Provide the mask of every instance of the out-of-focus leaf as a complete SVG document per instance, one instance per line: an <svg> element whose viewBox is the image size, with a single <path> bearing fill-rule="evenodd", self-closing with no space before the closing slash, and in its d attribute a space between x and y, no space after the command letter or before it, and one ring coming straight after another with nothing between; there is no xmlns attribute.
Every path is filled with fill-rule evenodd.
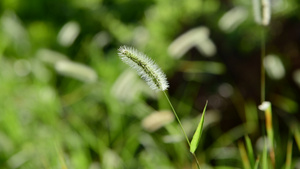
<svg viewBox="0 0 300 169"><path fill-rule="evenodd" d="M199 27L190 30L177 38L177 39L172 42L168 49L169 54L175 58L180 58L188 51L193 47L196 47L199 51L201 53L209 57L209 56L213 56L216 52L216 48L214 44L209 38L209 29L205 27Z"/></svg>
<svg viewBox="0 0 300 169"><path fill-rule="evenodd" d="M233 31L243 22L247 19L248 14L246 9L242 7L235 7L223 15L221 19L219 21L219 26L224 32L228 32L228 33Z"/></svg>
<svg viewBox="0 0 300 169"><path fill-rule="evenodd" d="M200 61L182 61L180 65L180 71L188 73L209 73L219 75L224 73L226 69L224 65L224 64L216 62Z"/></svg>
<svg viewBox="0 0 300 169"><path fill-rule="evenodd" d="M257 158L256 163L255 161L254 169L258 169L260 160L260 158Z"/></svg>
<svg viewBox="0 0 300 169"><path fill-rule="evenodd" d="M265 143L264 144L262 155L262 159L261 162L262 160L261 166L262 164L262 169L268 169L268 155L267 150L268 152L268 146L266 142L268 141L264 140Z"/></svg>
<svg viewBox="0 0 300 169"><path fill-rule="evenodd" d="M270 78L277 80L282 79L285 75L285 69L282 62L279 58L278 56L269 54L271 55L267 55L264 59L264 64L266 71Z"/></svg>
<svg viewBox="0 0 300 169"><path fill-rule="evenodd" d="M289 139L287 145L286 161L285 165L285 169L291 169L292 158L292 154L293 142L291 139Z"/></svg>
<svg viewBox="0 0 300 169"><path fill-rule="evenodd" d="M241 141L240 142L239 140L238 145L240 152L241 157L244 168L245 169L251 169L251 167L247 153L245 147L244 143Z"/></svg>
<svg viewBox="0 0 300 169"><path fill-rule="evenodd" d="M142 123L142 127L146 130L150 132L152 132L157 130L167 124L173 121L174 120L174 116L172 112L168 111L160 111L152 113L145 118L143 119Z"/></svg>
<svg viewBox="0 0 300 169"><path fill-rule="evenodd" d="M75 40L80 32L80 27L78 23L74 21L69 21L71 22L67 22L61 29L58 35L57 39L59 43L63 46L67 47L71 45L72 45Z"/></svg>
<svg viewBox="0 0 300 169"><path fill-rule="evenodd" d="M63 75L75 78L76 79L86 82L95 82L97 79L97 75L95 71L91 68L87 66L82 64L69 61L60 61L55 64L55 68L57 72Z"/></svg>
<svg viewBox="0 0 300 169"><path fill-rule="evenodd" d="M248 135L246 136L245 137L246 145L249 159L251 166L252 169L254 166L254 162L255 162L254 158L253 147L250 139Z"/></svg>

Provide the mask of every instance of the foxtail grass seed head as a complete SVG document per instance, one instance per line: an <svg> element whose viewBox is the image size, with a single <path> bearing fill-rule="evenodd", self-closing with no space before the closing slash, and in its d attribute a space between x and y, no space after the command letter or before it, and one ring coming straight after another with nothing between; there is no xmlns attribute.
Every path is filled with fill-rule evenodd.
<svg viewBox="0 0 300 169"><path fill-rule="evenodd" d="M167 81L166 76L155 62L144 54L131 47L123 46L122 46L118 49L119 51L119 55L122 61L127 64L131 67L136 70L139 75L143 78L150 87L152 89L156 91L162 91L166 90L169 86Z"/></svg>
<svg viewBox="0 0 300 169"><path fill-rule="evenodd" d="M60 74L80 80L84 82L91 83L96 82L98 77L97 76L96 72L91 68L85 65L78 63L66 60L62 60L55 63L55 70Z"/></svg>
<svg viewBox="0 0 300 169"><path fill-rule="evenodd" d="M262 0L262 25L267 26L269 24L271 16L271 9L270 0Z"/></svg>
<svg viewBox="0 0 300 169"><path fill-rule="evenodd" d="M264 101L260 106L259 104L259 108L258 106L259 110L264 111L266 111L269 107L270 109L271 103L268 101Z"/></svg>
<svg viewBox="0 0 300 169"><path fill-rule="evenodd" d="M254 17L256 22L261 25L266 26L269 24L271 17L271 4L270 0L252 0L253 4Z"/></svg>
<svg viewBox="0 0 300 169"><path fill-rule="evenodd" d="M255 21L257 24L261 24L261 16L260 1L262 0L252 0L253 12Z"/></svg>

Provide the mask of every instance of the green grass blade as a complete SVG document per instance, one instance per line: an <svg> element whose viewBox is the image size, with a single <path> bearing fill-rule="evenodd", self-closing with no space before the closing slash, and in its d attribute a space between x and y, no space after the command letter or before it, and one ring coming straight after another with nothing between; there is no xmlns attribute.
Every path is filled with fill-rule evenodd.
<svg viewBox="0 0 300 169"><path fill-rule="evenodd" d="M260 158L258 157L255 163L254 168L254 169L258 169L259 164L260 160Z"/></svg>
<svg viewBox="0 0 300 169"><path fill-rule="evenodd" d="M292 154L292 150L293 144L292 139L289 139L287 147L286 162L285 169L291 169Z"/></svg>
<svg viewBox="0 0 300 169"><path fill-rule="evenodd" d="M238 144L238 146L240 153L244 168L245 169L251 169L250 163L248 157L245 147L244 143L241 141L239 141Z"/></svg>
<svg viewBox="0 0 300 169"><path fill-rule="evenodd" d="M204 121L205 113L207 105L207 101L206 104L203 110L202 116L195 132L192 139L190 146L190 152L193 153L195 152L198 146L202 132Z"/></svg>
<svg viewBox="0 0 300 169"><path fill-rule="evenodd" d="M294 131L294 135L297 146L300 151L300 133L298 125L297 127L295 127Z"/></svg>
<svg viewBox="0 0 300 169"><path fill-rule="evenodd" d="M67 164L66 166L65 160L63 156L63 152L59 149L56 143L55 144L55 148L57 152L61 167L61 169L68 169Z"/></svg>
<svg viewBox="0 0 300 169"><path fill-rule="evenodd" d="M267 146L266 139L265 141L262 155L262 167L260 168L264 169L268 169L268 159Z"/></svg>
<svg viewBox="0 0 300 169"><path fill-rule="evenodd" d="M255 163L253 149L251 141L248 135L246 135L245 138L246 146L247 150L250 163L250 164L253 169L254 165L254 161Z"/></svg>
<svg viewBox="0 0 300 169"><path fill-rule="evenodd" d="M275 167L275 158L274 141L274 133L272 121L272 112L271 103L267 101L264 101L259 107L260 110L265 112L265 123L266 127L267 135L270 145L270 150L269 152L271 161L272 163L274 169Z"/></svg>

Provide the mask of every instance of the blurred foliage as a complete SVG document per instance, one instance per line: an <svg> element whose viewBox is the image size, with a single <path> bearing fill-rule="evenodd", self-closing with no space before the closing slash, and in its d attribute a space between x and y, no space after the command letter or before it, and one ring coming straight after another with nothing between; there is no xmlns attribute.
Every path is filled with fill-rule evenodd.
<svg viewBox="0 0 300 169"><path fill-rule="evenodd" d="M261 27L254 22L251 1L245 0L222 1L217 0L46 0L0 0L0 168L18 169L37 168L75 168L82 169L147 168L152 169L190 168L195 165L177 123L160 120L162 124L150 123L156 131L149 130L142 124L152 112L170 110L166 101L161 94L151 91L137 75L118 59L117 50L120 45L131 45L144 52L156 61L166 73L170 84L169 94L174 105L190 138L194 132L207 99L208 105L201 142L196 154L204 168L241 168L243 164L239 153L238 140L243 141L245 135L249 135L252 141L255 154L261 155L264 143L262 139L265 135L263 114L256 108L260 103L260 65ZM276 169L285 165L287 143L291 134L299 127L300 79L300 20L298 0L272 0L272 17L270 26L266 27L266 65L267 77L266 100L272 101L276 159ZM299 168L299 150L294 146L291 168ZM160 113L156 113L154 117L160 119Z"/></svg>

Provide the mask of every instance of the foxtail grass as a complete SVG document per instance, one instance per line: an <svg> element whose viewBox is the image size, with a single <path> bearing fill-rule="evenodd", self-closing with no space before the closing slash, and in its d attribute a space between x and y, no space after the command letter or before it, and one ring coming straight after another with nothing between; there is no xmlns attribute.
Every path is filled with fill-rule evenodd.
<svg viewBox="0 0 300 169"><path fill-rule="evenodd" d="M270 148L269 155L274 169L275 167L275 161L274 140L274 136L272 120L272 113L271 104L270 102L266 102L265 97L266 90L265 88L266 86L264 61L266 53L265 36L266 28L269 24L271 19L271 4L270 0L252 0L253 2L253 6L254 16L256 23L262 26L261 29L261 55L260 59L261 71L261 87L260 85L261 91L260 89L261 95L261 104L258 108L262 111L264 111L265 117L265 125L267 132L267 136L270 143ZM263 154L263 160L265 156Z"/></svg>
<svg viewBox="0 0 300 169"><path fill-rule="evenodd" d="M269 24L271 17L271 5L270 0L252 0L253 8L254 18L256 23L260 25L267 26Z"/></svg>
<svg viewBox="0 0 300 169"><path fill-rule="evenodd" d="M166 91L169 86L165 75L157 64L151 59L144 54L131 47L123 46L122 45L119 49L119 55L122 61L127 64L135 70L146 82L150 87L152 89L156 91Z"/></svg>
<svg viewBox="0 0 300 169"><path fill-rule="evenodd" d="M269 153L272 164L275 169L275 159L274 142L274 133L272 121L272 112L271 103L266 101L259 106L259 109L265 113L265 122L267 134L267 137L270 145L270 149Z"/></svg>
<svg viewBox="0 0 300 169"><path fill-rule="evenodd" d="M196 162L198 169L200 169L200 165L195 153L202 131L204 120L204 113L206 109L206 105L203 111L202 117L192 140L192 143L190 142L181 122L168 96L166 92L166 91L169 86L166 76L158 65L151 59L144 54L131 47L123 46L122 45L119 49L119 53L120 59L131 67L140 75L142 79L144 79L149 86L149 87L155 91L162 91L168 102L174 114L179 125L190 148L190 152L191 152Z"/></svg>

